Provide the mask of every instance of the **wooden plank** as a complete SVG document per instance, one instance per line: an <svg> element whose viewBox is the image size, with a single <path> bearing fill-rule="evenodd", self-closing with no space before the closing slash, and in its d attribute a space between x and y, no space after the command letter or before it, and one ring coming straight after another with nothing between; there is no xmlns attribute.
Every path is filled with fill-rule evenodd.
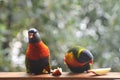
<svg viewBox="0 0 120 80"><path fill-rule="evenodd" d="M120 73L118 72L111 72L105 75L99 76L97 76L91 73L89 73L75 74L66 72L62 72L64 73L60 76L56 77L51 75L52 74L48 74L34 75L28 75L27 73L23 72L0 72L0 80L56 80L54 79L59 80L78 80L82 79L87 80L120 80Z"/></svg>

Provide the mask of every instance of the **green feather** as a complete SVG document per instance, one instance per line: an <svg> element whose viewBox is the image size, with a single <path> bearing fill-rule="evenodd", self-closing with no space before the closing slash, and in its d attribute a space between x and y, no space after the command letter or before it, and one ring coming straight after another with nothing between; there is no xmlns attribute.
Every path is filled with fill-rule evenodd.
<svg viewBox="0 0 120 80"><path fill-rule="evenodd" d="M82 47L79 47L78 54L77 53L77 58L79 58L82 51L86 49Z"/></svg>
<svg viewBox="0 0 120 80"><path fill-rule="evenodd" d="M25 64L27 72L28 73L30 73L29 65L27 57L25 57Z"/></svg>

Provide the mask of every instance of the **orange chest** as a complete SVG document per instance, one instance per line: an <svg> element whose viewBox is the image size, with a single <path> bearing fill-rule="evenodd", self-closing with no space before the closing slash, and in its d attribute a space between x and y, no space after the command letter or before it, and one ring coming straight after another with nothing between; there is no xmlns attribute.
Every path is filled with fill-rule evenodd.
<svg viewBox="0 0 120 80"><path fill-rule="evenodd" d="M87 63L81 63L76 60L73 54L74 53L67 53L64 58L64 60L66 63L67 64L74 67L82 66L86 64Z"/></svg>
<svg viewBox="0 0 120 80"><path fill-rule="evenodd" d="M49 48L41 41L37 43L29 43L28 46L26 53L26 55L29 59L34 60L36 60L47 57L50 55Z"/></svg>

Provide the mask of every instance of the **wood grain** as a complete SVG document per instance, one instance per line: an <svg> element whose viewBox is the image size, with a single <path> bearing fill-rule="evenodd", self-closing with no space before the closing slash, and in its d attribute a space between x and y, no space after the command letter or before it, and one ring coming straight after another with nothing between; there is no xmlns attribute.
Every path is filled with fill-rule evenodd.
<svg viewBox="0 0 120 80"><path fill-rule="evenodd" d="M91 73L73 74L74 73L62 72L64 73L60 76L56 76L58 77L54 76L50 75L52 74L48 74L34 75L30 75L24 72L0 72L0 80L81 80L79 79L86 80L120 80L120 73L118 72L111 72L105 75L99 76L97 76Z"/></svg>

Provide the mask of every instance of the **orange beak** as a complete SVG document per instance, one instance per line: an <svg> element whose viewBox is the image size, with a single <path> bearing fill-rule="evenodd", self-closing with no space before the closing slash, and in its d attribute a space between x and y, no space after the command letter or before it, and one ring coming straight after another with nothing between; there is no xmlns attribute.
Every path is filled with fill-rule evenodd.
<svg viewBox="0 0 120 80"><path fill-rule="evenodd" d="M30 33L29 36L29 38L33 38L33 33Z"/></svg>
<svg viewBox="0 0 120 80"><path fill-rule="evenodd" d="M92 60L88 63L92 65L93 64L93 60Z"/></svg>

